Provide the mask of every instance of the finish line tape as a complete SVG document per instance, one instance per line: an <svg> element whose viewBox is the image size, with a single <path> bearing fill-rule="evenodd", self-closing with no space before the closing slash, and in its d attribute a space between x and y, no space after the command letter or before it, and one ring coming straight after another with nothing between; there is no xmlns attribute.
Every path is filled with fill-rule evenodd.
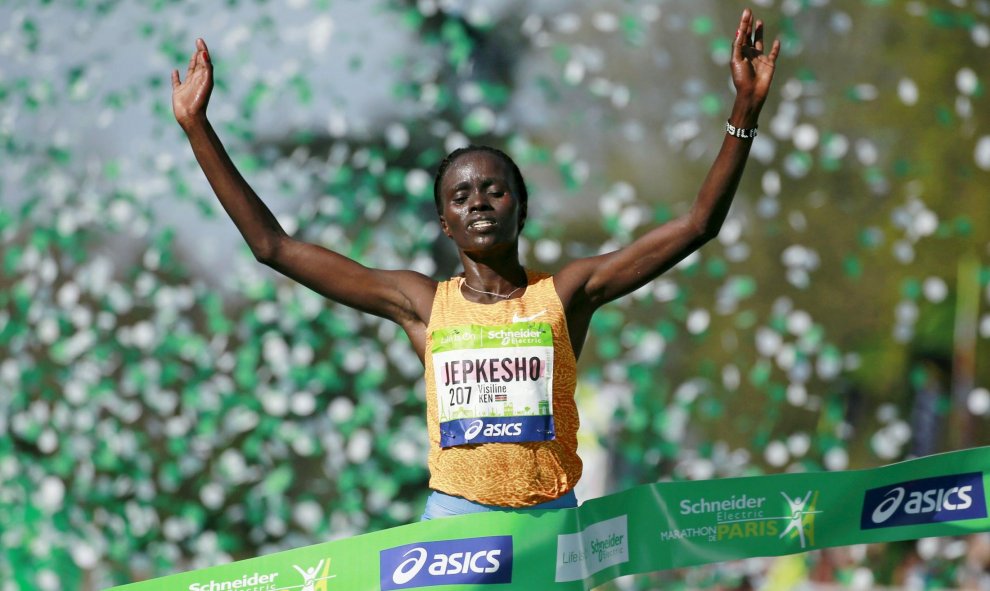
<svg viewBox="0 0 990 591"><path fill-rule="evenodd" d="M443 585L445 590L585 590L620 576L746 558L794 554L818 548L990 531L987 502L990 446L930 456L875 469L857 471L785 474L704 481L656 483L588 501L574 509L533 512L494 512L433 520L113 588L113 591L357 591L414 589Z"/></svg>

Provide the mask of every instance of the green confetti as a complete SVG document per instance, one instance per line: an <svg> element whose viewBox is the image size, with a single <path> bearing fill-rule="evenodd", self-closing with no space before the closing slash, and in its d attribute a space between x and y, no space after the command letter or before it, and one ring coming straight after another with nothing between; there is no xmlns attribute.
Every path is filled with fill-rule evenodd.
<svg viewBox="0 0 990 591"><path fill-rule="evenodd" d="M697 35L708 35L714 30L714 21L708 16L697 16L692 22L691 28L693 33Z"/></svg>

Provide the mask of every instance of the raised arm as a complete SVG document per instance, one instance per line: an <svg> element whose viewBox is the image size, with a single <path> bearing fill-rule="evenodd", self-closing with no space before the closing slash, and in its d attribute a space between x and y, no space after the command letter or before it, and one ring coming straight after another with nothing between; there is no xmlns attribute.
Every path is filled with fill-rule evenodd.
<svg viewBox="0 0 990 591"><path fill-rule="evenodd" d="M422 356L422 338L428 320L436 283L429 278L411 271L382 271L368 268L350 259L322 247L296 240L287 235L274 216L236 169L207 118L206 112L213 86L213 71L208 49L204 41L198 39L183 83L177 70L172 71L173 108L176 119L186 134L196 158L221 204L249 245L257 260L300 282L334 301L393 320L403 326Z"/></svg>
<svg viewBox="0 0 990 591"><path fill-rule="evenodd" d="M557 290L568 312L572 327L582 334L581 326L598 306L629 293L652 280L716 236L726 216L745 166L753 138L740 138L727 133L717 157L703 182L693 205L688 213L652 230L618 251L572 262L556 276ZM740 20L732 50L731 73L737 95L728 122L737 128L750 129L757 127L757 119L768 94L780 45L775 40L768 54L764 54L763 21L754 21L750 9L745 9Z"/></svg>

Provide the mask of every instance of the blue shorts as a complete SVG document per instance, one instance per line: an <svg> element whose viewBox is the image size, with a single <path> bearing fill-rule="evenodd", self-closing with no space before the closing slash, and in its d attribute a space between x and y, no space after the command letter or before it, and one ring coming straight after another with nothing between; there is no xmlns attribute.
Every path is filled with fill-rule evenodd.
<svg viewBox="0 0 990 591"><path fill-rule="evenodd" d="M421 521L467 514L494 511L523 511L573 508L577 506L577 502L573 489L564 495L554 500L523 508L488 505L475 502L459 497L435 491L428 497L425 509Z"/></svg>

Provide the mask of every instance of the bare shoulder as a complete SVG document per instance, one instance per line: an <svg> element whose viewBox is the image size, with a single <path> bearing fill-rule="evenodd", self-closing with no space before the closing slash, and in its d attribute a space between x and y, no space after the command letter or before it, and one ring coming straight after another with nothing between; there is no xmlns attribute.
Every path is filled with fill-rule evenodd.
<svg viewBox="0 0 990 591"><path fill-rule="evenodd" d="M554 275L554 286L565 310L569 310L575 305L581 305L586 303L587 285L595 270L601 263L601 255L597 256L579 259L570 262Z"/></svg>
<svg viewBox="0 0 990 591"><path fill-rule="evenodd" d="M383 283L391 286L405 301L403 306L411 315L404 320L422 323L424 326L428 324L438 283L437 281L419 272L410 270L375 270ZM402 319L396 319L403 325Z"/></svg>
<svg viewBox="0 0 990 591"><path fill-rule="evenodd" d="M416 271L404 270L394 271L375 271L380 275L382 283L392 285L402 301L393 311L392 319L401 326L409 338L410 342L420 361L424 361L427 328L429 324L434 300L439 282Z"/></svg>

